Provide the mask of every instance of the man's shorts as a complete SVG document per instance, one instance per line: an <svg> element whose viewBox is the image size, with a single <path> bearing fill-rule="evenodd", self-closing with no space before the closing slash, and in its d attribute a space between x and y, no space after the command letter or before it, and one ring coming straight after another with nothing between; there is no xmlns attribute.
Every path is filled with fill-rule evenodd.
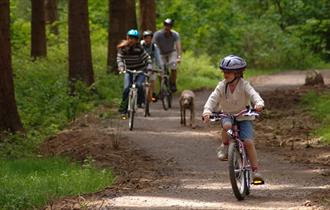
<svg viewBox="0 0 330 210"><path fill-rule="evenodd" d="M254 136L253 131L253 126L252 121L248 120L244 120L242 121L238 121L238 126L240 138L241 140L245 140L250 139L248 140L253 140ZM232 119L228 118L223 118L221 122L222 127L225 124L230 123L232 126L233 122Z"/></svg>
<svg viewBox="0 0 330 210"><path fill-rule="evenodd" d="M163 62L169 69L176 70L177 66L177 52L175 51L172 52L167 54L161 54L161 58Z"/></svg>

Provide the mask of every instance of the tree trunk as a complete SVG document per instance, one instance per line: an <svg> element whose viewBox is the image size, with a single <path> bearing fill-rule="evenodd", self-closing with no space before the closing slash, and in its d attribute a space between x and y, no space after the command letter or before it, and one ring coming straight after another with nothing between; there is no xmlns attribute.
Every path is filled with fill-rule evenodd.
<svg viewBox="0 0 330 210"><path fill-rule="evenodd" d="M58 22L58 12L57 10L58 0L46 0L45 3L45 9L46 9L45 13L45 17L46 23L50 25L50 30L53 34L58 35L59 33L58 26L56 22L57 20Z"/></svg>
<svg viewBox="0 0 330 210"><path fill-rule="evenodd" d="M117 50L116 46L121 40L126 39L126 34L129 29L133 28L137 28L136 17L136 11L135 0L109 0L109 20L108 53L107 63L109 71L116 72L116 60Z"/></svg>
<svg viewBox="0 0 330 210"><path fill-rule="evenodd" d="M141 31L150 30L154 32L156 31L156 9L155 0L140 0L140 14L141 12L140 19Z"/></svg>
<svg viewBox="0 0 330 210"><path fill-rule="evenodd" d="M9 24L10 20L9 13L9 0L1 0L0 3L0 131L7 131L14 132L23 130L22 124L19 117L16 105L14 90L11 57L11 51L9 31Z"/></svg>
<svg viewBox="0 0 330 210"><path fill-rule="evenodd" d="M35 58L40 57L45 57L47 54L46 42L45 21L45 15L44 0L32 0L32 17L31 22L32 20L31 27L31 57L35 59Z"/></svg>
<svg viewBox="0 0 330 210"><path fill-rule="evenodd" d="M82 81L89 86L94 83L94 75L93 71L91 51L90 36L89 26L88 11L88 0L69 0L69 63L69 78L70 82L74 84L78 80Z"/></svg>

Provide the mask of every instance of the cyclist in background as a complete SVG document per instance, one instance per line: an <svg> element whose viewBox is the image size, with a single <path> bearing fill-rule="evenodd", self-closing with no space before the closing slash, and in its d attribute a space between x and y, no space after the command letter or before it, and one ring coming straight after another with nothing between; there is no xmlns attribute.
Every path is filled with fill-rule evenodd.
<svg viewBox="0 0 330 210"><path fill-rule="evenodd" d="M160 57L160 54L158 46L154 43L152 43L153 32L149 30L147 30L143 32L143 40L141 40L141 44L149 55L150 56L153 63L154 70L157 65L158 68L156 69L162 70L163 66L163 63ZM154 91L156 86L156 79L157 75L156 73L152 73L150 77L151 84L150 87L150 91L148 96L148 100L151 101L155 102L157 101L157 97Z"/></svg>
<svg viewBox="0 0 330 210"><path fill-rule="evenodd" d="M203 116L204 122L208 122L211 113L215 111L220 111L226 113L234 114L239 112L252 104L257 111L262 111L264 105L264 101L251 85L247 81L243 79L243 73L247 65L244 59L237 56L229 55L220 61L220 68L223 72L224 76L224 80L221 81L209 97L204 107ZM258 170L257 155L253 140L253 133L252 120L255 118L251 116L242 116L237 118L240 138L244 141L252 168L253 176L253 180L264 180ZM218 150L217 156L221 160L228 160L228 150L229 140L226 131L232 127L232 119L228 118L222 120L221 123L223 129L222 134L222 143Z"/></svg>
<svg viewBox="0 0 330 210"><path fill-rule="evenodd" d="M164 64L167 65L170 70L171 74L170 73L171 88L172 92L176 92L177 88L176 89L177 69L177 63L181 63L181 46L179 33L173 30L172 29L174 22L175 21L169 18L165 19L163 23L165 28L154 33L153 42L156 43L160 50L161 58Z"/></svg>
<svg viewBox="0 0 330 210"><path fill-rule="evenodd" d="M143 71L152 69L152 62L150 57L144 49L139 42L139 33L136 29L132 29L127 32L127 39L120 42L117 46L117 59L118 71L123 72L125 68L133 70L143 70ZM130 89L133 82L133 77L131 73L126 72L124 79L124 88L122 100L119 111L122 115L122 119L127 119L128 97ZM137 101L138 107L142 107L142 104L144 100L143 91L143 85L145 78L144 74L140 73L136 78L136 82L138 90L138 97Z"/></svg>

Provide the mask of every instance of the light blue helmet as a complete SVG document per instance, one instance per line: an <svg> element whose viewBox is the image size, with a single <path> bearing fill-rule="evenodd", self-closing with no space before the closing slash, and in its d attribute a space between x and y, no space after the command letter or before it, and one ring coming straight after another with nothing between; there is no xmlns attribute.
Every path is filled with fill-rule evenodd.
<svg viewBox="0 0 330 210"><path fill-rule="evenodd" d="M133 37L139 38L139 34L138 30L134 29L130 29L127 33L128 36Z"/></svg>

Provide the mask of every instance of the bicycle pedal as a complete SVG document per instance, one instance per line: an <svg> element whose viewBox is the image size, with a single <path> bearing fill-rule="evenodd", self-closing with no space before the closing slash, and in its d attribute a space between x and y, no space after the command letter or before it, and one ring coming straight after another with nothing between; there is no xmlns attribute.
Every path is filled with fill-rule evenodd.
<svg viewBox="0 0 330 210"><path fill-rule="evenodd" d="M253 180L251 184L256 185L263 185L264 183L264 181L262 180Z"/></svg>

